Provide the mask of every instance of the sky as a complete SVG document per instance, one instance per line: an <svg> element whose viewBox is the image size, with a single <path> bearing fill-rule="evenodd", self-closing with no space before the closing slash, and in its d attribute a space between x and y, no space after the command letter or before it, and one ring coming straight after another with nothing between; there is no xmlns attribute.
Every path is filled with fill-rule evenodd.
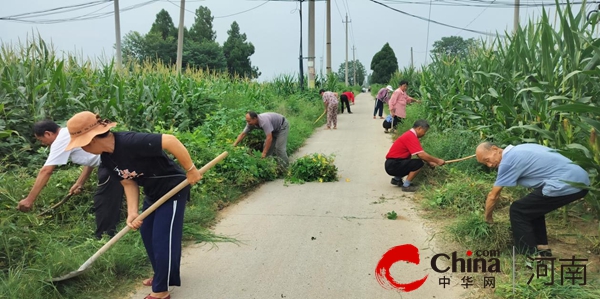
<svg viewBox="0 0 600 299"><path fill-rule="evenodd" d="M448 27L397 12L368 0L331 0L332 68L335 72L346 59L345 15L348 14L348 59L352 60L354 46L356 58L369 70L372 57L380 50L385 43L389 43L396 55L400 69L410 66L412 47L414 65L418 67L429 62L428 54L434 42L446 36L458 35L464 38L489 39L486 35ZM187 0L185 6L184 24L188 29L194 22L194 10L200 6L207 6L214 16L213 27L217 35L217 41L222 45L227 38L227 33L233 21L238 22L241 31L255 47L255 54L251 56L252 64L261 71L260 81L268 81L280 75L296 75L299 71L300 22L298 1L231 0ZM114 55L115 31L114 2L106 2L89 8L53 15L35 17L27 20L42 20L69 19L80 16L106 12L106 16L98 19L41 24L16 22L0 19L0 43L15 45L39 34L47 43L51 43L58 52L69 52L94 61L109 59ZM513 31L514 7L509 0L437 0L432 2L425 0L378 0L388 6L419 17L462 28L484 32L504 34L506 30ZM180 0L119 0L120 9L136 7L120 13L121 37L132 30L144 34L148 32L160 9L167 9L177 27L179 23ZM64 0L58 1L36 0L0 0L0 18L65 6L95 2L99 0ZM326 72L325 30L326 26L326 1L316 1L315 6L315 61L317 73ZM525 24L527 20L540 18L542 7L520 7L520 24ZM308 56L308 4L305 0L302 7L303 23L303 57ZM522 4L554 3L549 0L521 0ZM549 5L551 19L554 19L555 10L553 5ZM307 73L307 64L305 59L303 72Z"/></svg>

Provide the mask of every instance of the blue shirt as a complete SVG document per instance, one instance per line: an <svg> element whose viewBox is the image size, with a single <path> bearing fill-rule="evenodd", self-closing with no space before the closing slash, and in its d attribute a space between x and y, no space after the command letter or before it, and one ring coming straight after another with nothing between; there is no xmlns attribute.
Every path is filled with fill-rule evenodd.
<svg viewBox="0 0 600 299"><path fill-rule="evenodd" d="M494 185L505 187L520 185L529 188L542 188L542 194L546 196L554 197L570 195L582 190L572 186L564 181L568 181L582 183L589 186L590 182L588 174L584 169L574 163L569 159L549 148L538 144L521 144L523 145L509 146L503 150L502 159L499 165L498 174L496 181Z"/></svg>

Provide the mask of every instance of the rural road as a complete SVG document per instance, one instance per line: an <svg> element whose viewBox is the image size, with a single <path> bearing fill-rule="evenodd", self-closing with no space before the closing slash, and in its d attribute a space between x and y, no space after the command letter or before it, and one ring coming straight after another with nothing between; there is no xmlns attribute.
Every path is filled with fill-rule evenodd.
<svg viewBox="0 0 600 299"><path fill-rule="evenodd" d="M313 153L335 154L340 177L340 182L295 184L285 186L283 180L266 183L238 203L221 212L220 221L214 228L214 234L235 238L239 243L198 244L184 249L182 261L182 286L171 289L171 299L191 298L230 299L256 298L460 298L463 291L459 277L446 274L452 283L444 288L439 282L441 275L431 270L430 259L436 253L449 251L435 244L434 234L416 212L416 205L408 198L413 194L401 192L400 188L390 184L390 178L383 169L386 154L392 143L389 134L384 134L380 119L372 120L373 100L368 93L357 94L356 105L352 106L353 114L338 114L338 130L317 129L295 156ZM412 244L418 248L421 260L419 265L397 262L389 269L392 276L398 283L408 283L430 275L421 287L411 292L401 292L384 288L376 280L375 269L383 254L391 248L403 244ZM130 298L140 299L149 294L152 288L141 286ZM399 215L397 220L387 220L384 215L393 210Z"/></svg>

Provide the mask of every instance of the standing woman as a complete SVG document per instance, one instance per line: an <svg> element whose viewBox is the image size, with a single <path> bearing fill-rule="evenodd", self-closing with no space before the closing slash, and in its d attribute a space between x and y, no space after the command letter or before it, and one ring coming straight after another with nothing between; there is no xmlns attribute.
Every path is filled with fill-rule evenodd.
<svg viewBox="0 0 600 299"><path fill-rule="evenodd" d="M376 119L376 115L378 112L380 119L383 119L383 115L382 117L384 105L384 104L388 103L392 94L393 90L393 89L389 84L387 87L383 88L380 89L377 94L375 100L375 104L373 116L373 119Z"/></svg>
<svg viewBox="0 0 600 299"><path fill-rule="evenodd" d="M322 97L327 115L327 129L330 129L333 124L333 129L337 129L337 116L338 104L337 93L332 92L321 89L319 93Z"/></svg>
<svg viewBox="0 0 600 299"><path fill-rule="evenodd" d="M392 116L392 130L395 130L398 123L403 123L403 121L406 117L406 105L410 103L414 102L421 103L407 95L406 91L408 87L408 81L404 80L400 81L398 89L394 91L388 104L390 112Z"/></svg>
<svg viewBox="0 0 600 299"><path fill-rule="evenodd" d="M127 200L127 225L133 229L140 229L141 236L154 272L154 276L144 281L145 285L152 286L152 292L144 299L171 298L168 290L169 286L180 286L180 268L183 222L185 206L190 196L190 186L187 186L164 203L142 221L133 221L138 217L139 205L139 186L143 187L144 194L143 211L149 207L161 197L184 180L188 180L190 184L194 184L202 178L202 174L196 168L185 146L174 135L131 132L113 132L109 130L117 124L108 120L103 120L97 115L88 111L75 114L66 124L72 138L66 150L78 147L91 154L100 154L103 165L112 170L111 176L121 181ZM163 150L173 154L185 171L180 168Z"/></svg>

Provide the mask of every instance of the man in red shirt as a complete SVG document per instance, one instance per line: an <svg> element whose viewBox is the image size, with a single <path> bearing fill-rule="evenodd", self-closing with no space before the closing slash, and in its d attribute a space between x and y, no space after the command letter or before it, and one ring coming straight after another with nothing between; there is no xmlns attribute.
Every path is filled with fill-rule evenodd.
<svg viewBox="0 0 600 299"><path fill-rule="evenodd" d="M422 148L419 139L425 135L430 126L426 120L417 120L411 129L402 134L393 144L386 156L385 169L388 174L395 177L390 181L394 185L402 186L402 191L409 192L414 192L417 190L416 186L410 184L414 179L426 161L432 166L440 166L446 163L444 160L437 158L426 153ZM411 155L417 155L419 159L411 159ZM407 179L403 182L401 178L408 175Z"/></svg>
<svg viewBox="0 0 600 299"><path fill-rule="evenodd" d="M346 94L349 100L352 104L353 106L355 101L354 93L352 91L348 91L343 94Z"/></svg>
<svg viewBox="0 0 600 299"><path fill-rule="evenodd" d="M342 93L340 97L341 103L341 112L343 115L344 109L344 105L346 105L347 109L349 114L353 114L352 113L350 109L350 105L349 103L351 100L354 104L354 95L351 91L347 91L343 93Z"/></svg>

